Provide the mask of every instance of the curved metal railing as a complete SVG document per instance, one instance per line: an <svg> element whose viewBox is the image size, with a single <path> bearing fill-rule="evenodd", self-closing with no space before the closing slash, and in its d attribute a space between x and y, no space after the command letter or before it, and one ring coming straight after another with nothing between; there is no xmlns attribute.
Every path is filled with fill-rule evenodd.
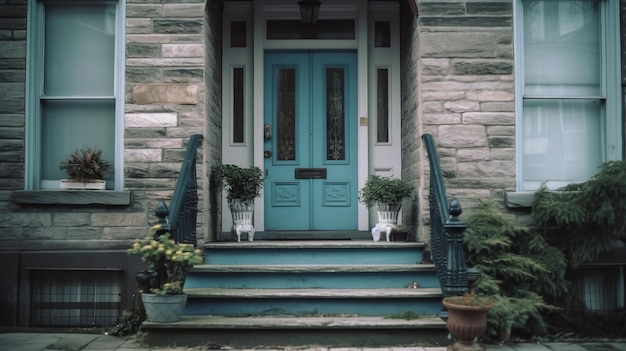
<svg viewBox="0 0 626 351"><path fill-rule="evenodd" d="M449 203L446 194L446 190L434 141L432 134L423 134L422 137L429 160L430 170L429 204L430 208L431 248L432 259L435 265L444 296L462 295L469 290L470 286L468 279L468 269L466 265L463 246L463 233L468 226L458 218L462 211L460 203L457 199L452 199Z"/></svg>
<svg viewBox="0 0 626 351"><path fill-rule="evenodd" d="M164 230L169 231L176 242L197 245L196 233L198 204L198 191L196 169L197 149L203 140L203 136L199 134L194 134L190 138L172 198L169 210L164 201L161 201L155 210L155 213Z"/></svg>

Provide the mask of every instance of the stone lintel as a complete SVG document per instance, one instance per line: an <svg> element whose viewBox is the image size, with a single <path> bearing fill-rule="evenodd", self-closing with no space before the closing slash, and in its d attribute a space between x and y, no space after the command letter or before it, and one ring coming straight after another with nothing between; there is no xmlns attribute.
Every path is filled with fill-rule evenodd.
<svg viewBox="0 0 626 351"><path fill-rule="evenodd" d="M198 86L194 84L133 84L132 95L133 103L138 104L150 104L169 103L194 105L198 103Z"/></svg>

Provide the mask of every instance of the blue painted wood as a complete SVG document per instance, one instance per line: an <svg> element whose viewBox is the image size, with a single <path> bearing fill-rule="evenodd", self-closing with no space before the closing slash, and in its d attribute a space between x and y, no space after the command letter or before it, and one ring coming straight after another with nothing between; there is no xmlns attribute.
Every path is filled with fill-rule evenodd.
<svg viewBox="0 0 626 351"><path fill-rule="evenodd" d="M267 174L264 186L265 216L265 230L357 230L358 185L357 180L357 150L356 61L356 52L271 52L266 54L264 72L266 78L264 85L265 96L264 106L265 124L270 126L272 138L264 140L264 149L272 151L272 157L266 158L264 164ZM327 136L326 73L327 68L336 68L345 70L344 82L346 94L343 104L344 118L343 122L346 127L345 149L346 159L334 160L327 158ZM279 72L284 69L292 69L296 70L295 93L295 107L296 125L294 135L295 159L291 160L280 159L278 114L279 104L277 96ZM325 168L327 173L325 179L295 179L296 168Z"/></svg>
<svg viewBox="0 0 626 351"><path fill-rule="evenodd" d="M243 247L239 249L233 249L223 250L213 249L205 251L205 264L225 264L229 265L244 264L248 265L255 264L271 265L276 264L388 264L414 264L422 262L422 251L413 247L390 250L372 248L348 249L337 248L331 249L309 249L305 248L293 249L267 248L253 249Z"/></svg>
<svg viewBox="0 0 626 351"><path fill-rule="evenodd" d="M206 272L193 274L188 277L186 283L186 288L247 288L251 289L268 288L332 288L339 289L343 288L360 289L385 288L406 288L415 281L422 288L438 288L439 284L437 275L434 271L420 272L383 272L323 273L263 273L249 272L235 273L231 272L223 273Z"/></svg>
<svg viewBox="0 0 626 351"><path fill-rule="evenodd" d="M433 316L439 314L441 307L441 297L409 299L366 299L344 298L296 299L210 299L188 299L184 314L189 315L245 315L275 315L279 314L290 315L349 314L356 314L364 316L384 316L411 311L424 315Z"/></svg>

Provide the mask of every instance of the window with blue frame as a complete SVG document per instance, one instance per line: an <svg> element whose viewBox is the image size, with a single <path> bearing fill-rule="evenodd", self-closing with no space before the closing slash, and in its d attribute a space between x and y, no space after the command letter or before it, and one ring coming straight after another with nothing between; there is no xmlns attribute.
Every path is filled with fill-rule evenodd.
<svg viewBox="0 0 626 351"><path fill-rule="evenodd" d="M26 146L27 152L26 190L59 188L59 180L67 177L64 171L59 169L59 164L78 148L89 148L102 149L104 158L115 168L121 168L121 160L115 159L121 137L117 127L123 124L123 27L121 11L123 4L116 1L74 1L52 0L34 1L30 3L28 70L29 79ZM121 188L121 179L117 179L112 171L107 177L107 189Z"/></svg>
<svg viewBox="0 0 626 351"><path fill-rule="evenodd" d="M552 190L571 183L585 181L598 171L598 166L605 161L621 159L622 151L619 45L619 0L516 0L516 102L518 139L518 190L527 191L537 190L544 183Z"/></svg>

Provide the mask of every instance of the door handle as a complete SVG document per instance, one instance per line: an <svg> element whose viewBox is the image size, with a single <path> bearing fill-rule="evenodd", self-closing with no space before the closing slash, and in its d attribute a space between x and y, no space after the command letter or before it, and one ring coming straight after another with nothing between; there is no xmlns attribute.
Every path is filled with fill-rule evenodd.
<svg viewBox="0 0 626 351"><path fill-rule="evenodd" d="M271 139L271 129L270 124L264 124L264 139L268 140Z"/></svg>

